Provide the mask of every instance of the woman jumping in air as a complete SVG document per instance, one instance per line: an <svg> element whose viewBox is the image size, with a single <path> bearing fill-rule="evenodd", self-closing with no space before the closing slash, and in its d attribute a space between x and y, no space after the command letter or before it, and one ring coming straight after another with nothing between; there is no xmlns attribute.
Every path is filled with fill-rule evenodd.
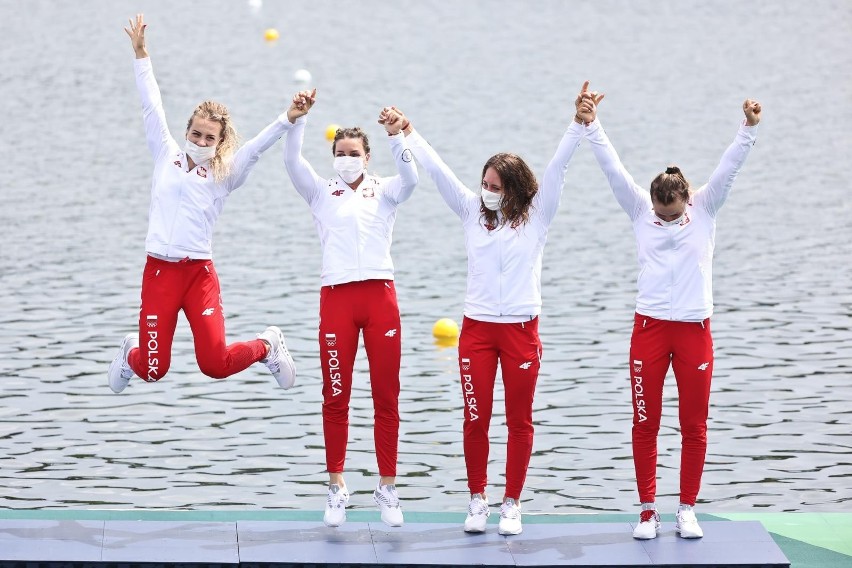
<svg viewBox="0 0 852 568"><path fill-rule="evenodd" d="M227 345L219 282L212 260L212 229L230 193L242 185L261 154L279 139L288 123L284 114L239 149L228 109L220 103L208 100L198 105L188 120L183 147L169 134L160 93L145 44L145 25L142 13L125 29L135 53L136 83L142 102L147 143L155 162L146 242L147 260L143 275L138 333L127 334L108 371L109 386L116 393L123 392L134 374L151 383L165 377L170 365L172 343L179 310L183 310L192 330L200 371L213 378L224 378L239 372L256 362L264 362L281 387L290 388L295 382L295 366L285 344L283 335L278 327L270 326L254 340Z"/></svg>

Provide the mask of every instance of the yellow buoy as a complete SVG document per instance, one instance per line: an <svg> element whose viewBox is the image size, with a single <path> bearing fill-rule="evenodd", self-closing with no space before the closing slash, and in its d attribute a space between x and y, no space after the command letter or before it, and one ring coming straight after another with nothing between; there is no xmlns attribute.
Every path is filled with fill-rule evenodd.
<svg viewBox="0 0 852 568"><path fill-rule="evenodd" d="M336 124L331 124L326 127L325 136L328 141L333 141L338 130L340 126Z"/></svg>
<svg viewBox="0 0 852 568"><path fill-rule="evenodd" d="M454 320L447 318L442 318L435 323L432 330L434 338L445 339L454 339L459 337L459 328L457 324Z"/></svg>
<svg viewBox="0 0 852 568"><path fill-rule="evenodd" d="M265 40L270 41L274 41L279 39L280 35L277 29L273 28L269 28L265 30L264 35Z"/></svg>

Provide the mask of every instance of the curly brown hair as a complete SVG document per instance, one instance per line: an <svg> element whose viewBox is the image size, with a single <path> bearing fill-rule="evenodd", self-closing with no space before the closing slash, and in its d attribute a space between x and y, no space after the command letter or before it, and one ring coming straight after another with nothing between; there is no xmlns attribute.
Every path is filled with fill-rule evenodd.
<svg viewBox="0 0 852 568"><path fill-rule="evenodd" d="M221 125L221 139L217 145L215 157L210 161L214 179L219 182L226 178L230 172L232 158L239 144L239 140L228 109L225 105L208 99L197 106L187 122L187 133L196 117L217 122Z"/></svg>
<svg viewBox="0 0 852 568"><path fill-rule="evenodd" d="M498 153L491 157L483 166L482 175L483 180L488 169L492 167L499 177L502 184L502 193L501 210L503 214L502 221L499 221L497 212L486 208L483 203L480 208L481 216L484 225L491 230L508 223L510 227L515 228L528 222L532 201L538 190L538 183L534 174L530 168L522 158L515 154L509 153Z"/></svg>
<svg viewBox="0 0 852 568"><path fill-rule="evenodd" d="M690 185L678 166L669 166L666 171L658 175L651 183L650 192L653 201L662 205L669 205L677 200L681 200L685 202L689 202L689 195Z"/></svg>

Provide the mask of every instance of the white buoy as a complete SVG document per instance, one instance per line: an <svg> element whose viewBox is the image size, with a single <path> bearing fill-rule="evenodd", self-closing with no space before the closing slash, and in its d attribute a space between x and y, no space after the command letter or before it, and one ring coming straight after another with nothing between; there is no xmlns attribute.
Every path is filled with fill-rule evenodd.
<svg viewBox="0 0 852 568"><path fill-rule="evenodd" d="M302 83L309 83L312 78L311 74L308 70L304 69L300 69L295 72L293 78L295 82Z"/></svg>
<svg viewBox="0 0 852 568"><path fill-rule="evenodd" d="M262 7L263 3L263 0L248 0L248 4L251 10L256 13L260 11Z"/></svg>

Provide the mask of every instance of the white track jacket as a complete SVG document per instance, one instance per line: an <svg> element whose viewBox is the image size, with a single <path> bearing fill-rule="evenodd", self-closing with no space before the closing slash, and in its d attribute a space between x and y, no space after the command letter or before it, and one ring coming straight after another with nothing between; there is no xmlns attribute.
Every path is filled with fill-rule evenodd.
<svg viewBox="0 0 852 568"><path fill-rule="evenodd" d="M144 124L148 146L155 163L152 185L146 251L160 255L177 258L212 259L212 238L214 225L224 206L225 197L244 183L260 155L284 134L287 118L285 113L235 152L229 176L221 182L216 182L207 162L198 165L191 171L187 171L188 161L182 148L170 134L166 121L160 93L149 58L134 59L137 86L142 102Z"/></svg>
<svg viewBox="0 0 852 568"><path fill-rule="evenodd" d="M468 260L467 288L463 315L476 320L494 322L517 322L526 321L541 313L541 276L543 251L549 227L558 209L567 166L582 137L583 126L572 121L545 172L539 190L533 199L529 222L514 229L507 225L490 231L483 225L480 194L465 187L427 142L415 131L409 135L412 152L420 163L429 173L444 200L462 221Z"/></svg>
<svg viewBox="0 0 852 568"><path fill-rule="evenodd" d="M381 178L365 174L361 183L354 191L339 176L329 179L320 178L301 154L306 120L304 115L293 124L287 121L288 134L285 143L284 159L286 168L296 189L309 205L320 237L323 258L322 263L321 282L323 286L374 279L394 280L394 268L390 253L394 223L398 206L412 195L418 181L418 174L403 134L387 136L399 175Z"/></svg>
<svg viewBox="0 0 852 568"><path fill-rule="evenodd" d="M708 183L692 195L680 224L667 225L654 214L649 191L642 189L625 169L597 119L586 130L586 138L591 142L594 154L618 202L631 219L637 243L639 270L637 281L638 292L636 310L639 314L662 320L698 322L710 317L713 311L712 284L712 263L715 244L716 214L727 198L733 183L756 139L757 126L740 126L734 142L728 147Z"/></svg>

